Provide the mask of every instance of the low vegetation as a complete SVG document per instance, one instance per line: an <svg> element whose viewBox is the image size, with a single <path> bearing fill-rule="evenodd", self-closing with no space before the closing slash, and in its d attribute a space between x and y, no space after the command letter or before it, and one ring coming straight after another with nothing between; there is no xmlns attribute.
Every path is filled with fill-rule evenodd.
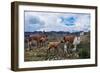
<svg viewBox="0 0 100 73"><path fill-rule="evenodd" d="M27 46L25 45L24 57L24 61L37 61L52 60L56 60L71 59L85 59L90 58L90 32L85 33L85 34L86 35L82 36L81 43L77 46L77 50L74 52L73 52L69 50L69 52L68 53L64 53L62 48L58 48L60 49L56 48L59 50L51 49L49 53L47 53L48 47L48 42L53 41L57 41L62 40L62 36L63 38L66 34L66 33L64 33L60 32L62 33L50 32L52 33L48 32L50 33L44 33L48 35L48 40L44 46L35 47L37 46L35 45L33 45L31 50L27 50ZM67 33L67 35L69 35L69 33ZM76 34L74 33L74 35L78 35ZM26 33L29 34L31 33ZM35 32L34 34L36 34ZM73 46L72 47L73 49Z"/></svg>

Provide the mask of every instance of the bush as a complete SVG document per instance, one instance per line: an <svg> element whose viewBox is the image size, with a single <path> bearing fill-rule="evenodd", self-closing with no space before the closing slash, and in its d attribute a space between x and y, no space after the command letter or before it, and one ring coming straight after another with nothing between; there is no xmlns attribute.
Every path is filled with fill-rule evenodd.
<svg viewBox="0 0 100 73"><path fill-rule="evenodd" d="M83 59L86 58L90 58L90 51L87 49L83 48L79 50L79 57Z"/></svg>

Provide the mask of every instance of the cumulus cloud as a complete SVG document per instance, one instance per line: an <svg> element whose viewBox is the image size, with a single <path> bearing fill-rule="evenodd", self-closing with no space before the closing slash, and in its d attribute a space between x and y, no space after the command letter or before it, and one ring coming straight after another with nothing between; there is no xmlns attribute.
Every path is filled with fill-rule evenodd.
<svg viewBox="0 0 100 73"><path fill-rule="evenodd" d="M31 15L26 13L25 18L25 31L29 32L33 32L39 29L44 27L45 22L38 17L39 16Z"/></svg>
<svg viewBox="0 0 100 73"><path fill-rule="evenodd" d="M25 12L25 31L33 32L36 31L66 31L70 32L83 31L90 31L90 14L78 13L59 13L45 12Z"/></svg>

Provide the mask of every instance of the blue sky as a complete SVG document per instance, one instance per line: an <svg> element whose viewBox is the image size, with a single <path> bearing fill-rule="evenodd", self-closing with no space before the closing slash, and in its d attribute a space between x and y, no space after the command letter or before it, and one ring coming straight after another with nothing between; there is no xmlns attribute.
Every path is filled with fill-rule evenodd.
<svg viewBox="0 0 100 73"><path fill-rule="evenodd" d="M76 13L66 13L68 12L64 13L61 13L57 12L59 13L45 12L38 12L30 11L32 12L27 11L26 13L25 11L25 17L24 15L25 19L25 27L24 25L25 29L25 32L29 32L40 31L65 31L72 32L81 31L85 31L85 32L90 30L90 14Z"/></svg>

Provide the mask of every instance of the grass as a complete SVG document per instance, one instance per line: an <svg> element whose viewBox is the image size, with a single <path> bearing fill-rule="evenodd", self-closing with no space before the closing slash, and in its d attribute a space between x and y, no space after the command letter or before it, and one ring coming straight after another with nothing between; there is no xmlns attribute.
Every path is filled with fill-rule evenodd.
<svg viewBox="0 0 100 73"><path fill-rule="evenodd" d="M77 47L77 51L73 53L69 54L63 54L65 53L61 51L56 53L55 54L55 50L51 50L48 54L47 52L47 48L48 50L47 43L46 46L41 47L37 48L35 48L33 46L32 50L28 51L25 50L24 57L24 61L38 61L51 60L55 60L70 59L85 59L90 58L90 38L89 34L87 35L86 35L82 37L82 41ZM60 38L60 36L55 38L54 35L52 38L51 36L51 39L49 35L49 39L50 38L48 41L55 41L61 39L62 35Z"/></svg>

